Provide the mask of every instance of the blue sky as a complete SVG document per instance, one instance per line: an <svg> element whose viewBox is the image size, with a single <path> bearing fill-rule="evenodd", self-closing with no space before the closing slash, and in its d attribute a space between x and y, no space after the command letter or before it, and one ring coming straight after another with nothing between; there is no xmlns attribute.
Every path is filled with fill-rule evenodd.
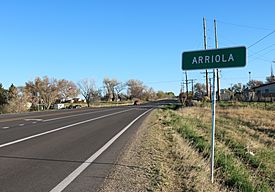
<svg viewBox="0 0 275 192"><path fill-rule="evenodd" d="M241 1L233 0L229 1L215 0L211 1L195 0L191 1L175 0L118 0L114 1L108 0L73 1L69 0L51 0L29 1L0 0L0 60L1 72L0 81L7 89L12 82L17 86L24 85L26 81L33 80L37 76L47 76L59 79L63 78L77 82L83 79L90 78L96 80L98 87L102 86L103 77L115 78L124 82L130 79L140 79L144 84L157 90L179 92L183 73L181 66L181 55L183 51L198 50L203 49L203 37L202 18L206 16L207 24L208 48L214 48L214 38L213 19L217 18L219 47L246 46L248 47L270 33L275 29L275 16L274 12L275 0L253 1L245 0ZM275 32L265 39L248 49L248 62L246 67L242 68L222 69L221 87L228 87L232 84L239 82L246 83L248 79L248 72L251 71L252 79L265 80L266 75L270 75L270 67L275 57ZM198 82L204 82L202 71L190 71L187 75Z"/></svg>

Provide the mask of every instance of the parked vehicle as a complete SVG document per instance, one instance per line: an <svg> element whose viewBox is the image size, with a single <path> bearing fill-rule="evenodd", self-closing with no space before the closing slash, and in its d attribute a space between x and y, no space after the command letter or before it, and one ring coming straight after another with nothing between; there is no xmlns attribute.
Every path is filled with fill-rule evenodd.
<svg viewBox="0 0 275 192"><path fill-rule="evenodd" d="M75 105L74 107L75 109L79 109L83 106L79 105Z"/></svg>
<svg viewBox="0 0 275 192"><path fill-rule="evenodd" d="M65 105L61 103L57 104L54 104L54 109L61 109L65 108Z"/></svg>
<svg viewBox="0 0 275 192"><path fill-rule="evenodd" d="M71 105L67 107L70 109L79 109L83 106L79 105Z"/></svg>
<svg viewBox="0 0 275 192"><path fill-rule="evenodd" d="M134 105L139 105L141 103L137 100L135 100L134 103Z"/></svg>

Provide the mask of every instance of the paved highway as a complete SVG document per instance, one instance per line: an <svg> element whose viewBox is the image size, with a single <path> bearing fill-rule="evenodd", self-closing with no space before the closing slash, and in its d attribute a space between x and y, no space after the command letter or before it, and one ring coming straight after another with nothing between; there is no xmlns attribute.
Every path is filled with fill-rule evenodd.
<svg viewBox="0 0 275 192"><path fill-rule="evenodd" d="M146 105L104 108L96 109L78 109L16 114L0 115L0 191L7 192L38 192L49 191L53 192L66 191L96 191L109 172L121 151L143 120L150 112L154 108L160 106L164 102L157 102Z"/></svg>

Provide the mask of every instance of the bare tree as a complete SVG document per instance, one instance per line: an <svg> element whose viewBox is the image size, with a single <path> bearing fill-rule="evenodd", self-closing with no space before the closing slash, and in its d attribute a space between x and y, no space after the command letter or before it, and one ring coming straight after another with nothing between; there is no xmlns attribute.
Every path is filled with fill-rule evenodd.
<svg viewBox="0 0 275 192"><path fill-rule="evenodd" d="M106 90L106 93L109 101L114 101L116 97L115 86L116 88L119 84L119 82L115 79L104 78L103 82L105 90Z"/></svg>
<svg viewBox="0 0 275 192"><path fill-rule="evenodd" d="M26 84L26 91L29 92L29 95L32 99L32 103L35 103L40 102L44 104L47 110L48 109L49 109L52 104L57 100L59 96L58 85L58 81L55 79L54 78L50 79L46 76L41 79L40 77L36 77L34 81L35 82L30 81L27 83ZM37 100L38 98L38 102Z"/></svg>
<svg viewBox="0 0 275 192"><path fill-rule="evenodd" d="M206 88L205 84L200 83L196 83L194 86L195 94L196 92L202 95L206 94Z"/></svg>
<svg viewBox="0 0 275 192"><path fill-rule="evenodd" d="M28 102L29 102L33 105L31 106L37 106L35 105L39 104L39 100L40 100L38 97L39 93L38 93L36 88L35 87L35 86L34 82L30 81L29 81L25 83L24 92L26 96L27 94Z"/></svg>
<svg viewBox="0 0 275 192"><path fill-rule="evenodd" d="M78 86L80 90L80 92L86 100L88 107L90 107L90 104L93 98L96 94L99 91L96 89L95 82L94 80L87 79L83 79L85 80L81 80L78 84Z"/></svg>
<svg viewBox="0 0 275 192"><path fill-rule="evenodd" d="M259 80L250 80L247 84L247 86L249 89L255 87L256 87L263 84L263 82Z"/></svg>
<svg viewBox="0 0 275 192"><path fill-rule="evenodd" d="M114 90L115 88L117 99L121 99L121 95L120 97L121 92L125 89L126 85L125 83L120 82L115 86Z"/></svg>
<svg viewBox="0 0 275 192"><path fill-rule="evenodd" d="M236 92L237 93L241 93L243 90L243 85L241 83L237 83L236 85L235 83L231 89L235 95Z"/></svg>
<svg viewBox="0 0 275 192"><path fill-rule="evenodd" d="M147 88L145 87L143 95L143 99L147 100L148 101L152 99L155 99L157 96L156 92L152 89L154 88Z"/></svg>
<svg viewBox="0 0 275 192"><path fill-rule="evenodd" d="M143 95L145 88L145 86L144 86L142 81L136 80L135 80L131 79L133 80L128 80L127 83L128 89L127 93L128 91L128 95L131 99L133 98L137 98L141 99Z"/></svg>
<svg viewBox="0 0 275 192"><path fill-rule="evenodd" d="M63 79L58 81L58 89L60 97L64 99L68 99L70 97L77 97L79 93L79 90L76 85L72 81L68 81L68 80Z"/></svg>

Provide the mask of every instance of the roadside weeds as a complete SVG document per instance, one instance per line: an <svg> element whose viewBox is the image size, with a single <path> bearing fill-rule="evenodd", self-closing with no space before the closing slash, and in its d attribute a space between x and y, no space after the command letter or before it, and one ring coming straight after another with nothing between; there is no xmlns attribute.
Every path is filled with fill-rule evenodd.
<svg viewBox="0 0 275 192"><path fill-rule="evenodd" d="M154 110L146 120L122 155L118 160L112 172L106 179L105 183L100 191L102 192L121 191L129 191L133 192L138 191L165 191L169 192L186 191L228 191L218 182L211 185L209 181L209 164L208 160L201 156L191 145L188 141L183 140L179 133L178 133L172 128L174 127L164 126L159 122L166 118L159 110Z"/></svg>
<svg viewBox="0 0 275 192"><path fill-rule="evenodd" d="M275 190L275 153L274 149L275 143L274 133L275 127L274 121L271 120L275 113L271 110L244 108L217 108L218 113L216 121L215 173L215 181L212 185L209 178L210 174L210 158L211 118L211 112L209 107L195 107L179 109L169 105L167 108L154 110L140 128L132 141L123 153L113 171L106 180L106 184L103 188L101 192L119 191L163 191L167 192L188 191L255 191L270 192ZM127 165L125 167L119 166L119 164Z"/></svg>

